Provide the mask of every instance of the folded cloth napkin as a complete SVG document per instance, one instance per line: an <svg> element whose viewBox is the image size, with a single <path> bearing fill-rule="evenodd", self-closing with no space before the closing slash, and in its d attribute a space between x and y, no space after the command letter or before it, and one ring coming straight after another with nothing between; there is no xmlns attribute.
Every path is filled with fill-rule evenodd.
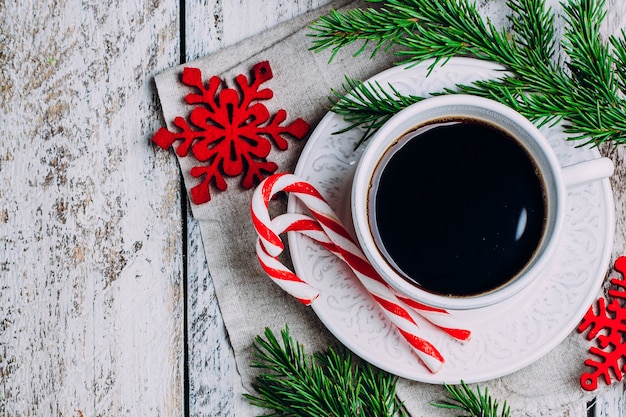
<svg viewBox="0 0 626 417"><path fill-rule="evenodd" d="M293 336L305 344L309 352L323 349L334 340L312 311L282 291L269 280L258 264L255 253L255 233L250 219L249 206L253 190L242 190L235 177L225 192L212 191L210 203L192 206L192 213L199 223L207 261L220 307L236 359L243 386L249 389L254 370L250 368L253 338L267 326L277 331L288 325ZM249 74L252 67L259 62L268 60L275 76L265 85L274 91L274 98L264 103L273 115L278 109L287 109L288 121L301 117L314 128L328 110L330 88L340 89L346 75L363 80L393 65L394 57L381 52L371 60L365 54L357 58L351 56L357 49L341 51L329 65L329 53L311 53L308 23L331 9L361 7L361 3L341 1L299 17L243 42L196 61L167 70L155 78L165 120L171 130L176 129L172 123L175 117L187 115L190 108L182 100L191 90L180 82L183 67L195 67L200 69L205 80L215 74L230 83L239 74ZM484 383L494 397L507 401L517 416L532 415L580 415L589 394L580 389L578 380L582 371L586 347L582 337L574 334L536 363L510 375ZM450 413L432 407L429 402L442 400L445 392L441 386L399 379L398 393L411 415L446 416ZM285 152L272 152L269 159L278 163L280 172L293 172L304 141L292 140ZM178 157L188 192L200 181L189 174L193 159ZM260 414L260 410L246 409L246 401L240 401L235 415Z"/></svg>

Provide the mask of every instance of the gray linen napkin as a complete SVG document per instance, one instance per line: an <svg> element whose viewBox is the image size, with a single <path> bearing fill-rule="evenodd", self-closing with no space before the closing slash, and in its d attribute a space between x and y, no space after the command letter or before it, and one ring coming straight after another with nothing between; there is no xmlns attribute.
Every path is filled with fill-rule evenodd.
<svg viewBox="0 0 626 417"><path fill-rule="evenodd" d="M231 343L234 350L243 385L248 390L254 373L250 366L252 340L268 326L276 332L288 324L293 336L305 344L309 352L322 349L335 340L319 321L311 309L300 304L273 284L258 265L255 254L255 234L250 220L249 203L253 190L241 190L237 178L228 182L227 192L212 191L212 201L202 205L192 205L193 215L199 222L208 264ZM218 75L230 84L237 74L249 74L253 64L268 60L275 76L264 85L274 90L274 99L264 103L272 114L279 108L288 110L288 122L300 116L314 127L327 111L330 88L340 88L346 74L356 79L365 79L393 65L393 57L382 53L369 60L366 54L356 59L352 57L353 50L342 51L329 65L329 53L314 53L308 50L311 45L306 26L317 17L328 12L328 6L294 19L253 38L204 58L163 72L155 78L165 120L171 130L174 117L187 114L190 108L182 100L190 90L180 83L180 74L184 66L201 68L204 80L213 75ZM565 415L581 415L587 397L577 383L583 367L585 344L580 335L572 335L555 349L534 364L511 375L485 383L493 397L508 401L516 416ZM398 387L400 396L412 416L445 416L451 413L431 407L428 402L443 400L444 391L441 386L401 380ZM269 159L278 163L280 172L292 172L305 141L291 141L287 152L272 152ZM190 176L191 158L178 158L188 191L199 181ZM235 415L261 414L261 409L251 410L242 403ZM330 5L335 8L360 6L359 2L340 1Z"/></svg>

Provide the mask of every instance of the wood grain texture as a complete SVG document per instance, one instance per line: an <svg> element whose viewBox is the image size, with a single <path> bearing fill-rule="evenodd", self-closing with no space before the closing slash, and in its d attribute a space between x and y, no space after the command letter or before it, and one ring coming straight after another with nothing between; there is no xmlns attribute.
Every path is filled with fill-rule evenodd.
<svg viewBox="0 0 626 417"><path fill-rule="evenodd" d="M323 5L330 3L330 0L285 0L281 1L271 0L240 1L220 0L190 0L186 2L185 19L185 43L187 62L235 44L245 39L253 36L271 27Z"/></svg>
<svg viewBox="0 0 626 417"><path fill-rule="evenodd" d="M188 328L188 399L190 416L233 416L233 404L242 393L241 384L236 367L234 353L228 342L228 337L219 308L212 279L207 265L198 223L190 214L188 220L188 235L189 239L187 256L188 274L187 284L188 302L187 318Z"/></svg>
<svg viewBox="0 0 626 417"><path fill-rule="evenodd" d="M242 401L243 388L236 367L234 356L222 318L202 245L202 238L196 221L189 215L187 225L189 242L187 258L188 272L187 280L188 300L188 350L189 354L188 371L189 416L235 416L235 402ZM294 0L278 2L265 0L252 3L215 0L206 2L187 1L185 5L185 53L187 63L237 43L273 26L329 2L329 0L305 1Z"/></svg>
<svg viewBox="0 0 626 417"><path fill-rule="evenodd" d="M179 47L178 3L172 1L100 2L60 1L0 2L0 176L0 241L2 245L0 280L0 416L94 416L183 415L182 272L182 242L179 179L175 161L149 144L151 135L161 124L157 98L151 79L154 74L177 63Z"/></svg>

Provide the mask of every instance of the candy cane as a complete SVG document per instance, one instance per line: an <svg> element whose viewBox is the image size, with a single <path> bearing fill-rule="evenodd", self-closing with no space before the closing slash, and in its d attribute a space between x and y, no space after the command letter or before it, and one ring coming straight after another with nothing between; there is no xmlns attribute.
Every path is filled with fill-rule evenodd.
<svg viewBox="0 0 626 417"><path fill-rule="evenodd" d="M329 240L323 239L325 246L351 267L355 274L387 315L403 337L408 341L425 365L433 372L438 371L444 362L443 357L431 343L418 336L420 329L410 314L407 307L380 277L368 262L358 246L354 242L330 207L314 187L291 174L276 174L263 181L255 191L251 204L251 211L253 222L259 236L257 249L271 257L277 257L285 247L279 236L288 227L277 227L270 218L268 210L269 201L277 192L284 191L293 193L305 204L326 234ZM276 281L280 278L269 274ZM299 228L291 225L291 231Z"/></svg>
<svg viewBox="0 0 626 417"><path fill-rule="evenodd" d="M329 240L323 230L315 220L304 215L283 214L273 219L271 225L274 231L297 231L315 240L327 249L342 259L337 246ZM443 363L443 358L434 346L427 341L410 333L413 329L406 325L399 327L398 323L403 320L390 317L404 338L409 342L425 365L433 372L438 371ZM298 277L283 266L283 269L293 276L286 279L282 273L277 275L264 265L264 269L275 282L293 296L308 305L320 294ZM290 285L298 280L300 285L307 285L313 296L306 298L301 297L298 292L291 292L294 287ZM257 239L257 254L262 263L268 258L281 265L278 260L267 253L261 243L261 239ZM397 314L401 314L399 306L394 307L389 303L374 296L374 298L382 307L392 311ZM413 320L407 313L403 319L412 321ZM323 236L319 235L322 230ZM413 322L416 328L417 324Z"/></svg>
<svg viewBox="0 0 626 417"><path fill-rule="evenodd" d="M335 253L352 267L356 265L356 269L363 274L374 277L386 286L378 274L371 266L336 216L334 212L315 188L310 184L290 174L277 174L265 180L264 186L257 189L257 199L253 198L253 208L252 213L255 224L261 240L266 236L262 246L272 248L278 254L283 250L284 246L275 229L265 227L271 221L267 209L271 197L281 191L289 191L295 193L300 200L311 210L316 218L332 229L332 240L337 243L338 249ZM471 331L459 328L458 320L446 311L418 303L397 293L394 294L402 301L427 320L459 341L466 341L470 339ZM344 258L348 250L348 256L351 260Z"/></svg>
<svg viewBox="0 0 626 417"><path fill-rule="evenodd" d="M274 278L283 289L306 305L310 304L319 295L318 291L298 277L275 258L266 253L258 238L257 243L257 250L260 262L268 275ZM314 240L331 252L340 257L340 252L330 240L318 223L310 217L302 214L287 213L278 216L271 220L271 229L275 231L280 235L290 231L299 232ZM459 327L458 320L444 309L428 306L395 292L396 297L429 322L459 341L468 341L471 335L470 331ZM301 281L302 286L308 286L307 290L310 295L306 297L298 296L295 281ZM273 270L265 265L274 265Z"/></svg>
<svg viewBox="0 0 626 417"><path fill-rule="evenodd" d="M257 239L256 248L257 258L262 268L273 280L277 284L286 292L304 304L309 306L319 295L319 291L317 290L286 267L274 256L270 255L263 246L260 238ZM279 235L289 231L298 231L308 236L324 246L331 244L327 236L316 221L308 216L288 213L276 217L270 221L271 228L276 231Z"/></svg>
<svg viewBox="0 0 626 417"><path fill-rule="evenodd" d="M463 329L458 327L459 324L457 319L444 309L428 306L396 293L396 296L415 311L421 316L440 329L454 338L462 342L470 341L471 333L469 330Z"/></svg>

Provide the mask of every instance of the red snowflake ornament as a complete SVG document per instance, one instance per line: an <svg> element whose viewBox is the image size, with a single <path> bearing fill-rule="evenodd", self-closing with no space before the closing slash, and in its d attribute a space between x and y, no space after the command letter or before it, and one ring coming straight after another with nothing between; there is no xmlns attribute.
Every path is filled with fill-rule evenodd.
<svg viewBox="0 0 626 417"><path fill-rule="evenodd" d="M185 98L186 104L195 105L187 119L178 116L172 121L178 131L171 131L165 128L158 129L152 140L164 150L178 142L175 152L182 157L187 157L190 151L201 164L193 167L190 172L194 178L202 178L201 182L190 190L191 199L196 205L211 201L210 189L212 185L222 192L227 189L226 177L242 176L241 184L245 189L249 189L266 177L277 170L277 164L266 159L274 145L282 151L288 149L287 135L301 140L307 133L310 127L305 121L299 118L287 125L281 125L287 118L287 111L280 109L272 117L266 106L258 101L273 99L273 91L267 88L260 89L260 85L274 77L268 60L254 65L250 83L247 77L241 74L234 79L238 89L222 87L222 81L217 75L210 78L207 85L203 84L201 71L197 68L184 67L181 80L184 85L195 88L198 92L188 94Z"/></svg>
<svg viewBox="0 0 626 417"><path fill-rule="evenodd" d="M581 333L589 329L587 340L595 339L598 345L590 347L589 352L599 358L598 360L588 359L583 362L594 369L590 372L586 372L581 375L580 383L583 389L590 391L596 389L598 385L598 380L602 377L607 385L612 383L611 375L614 375L617 381L621 381L626 368L626 256L617 258L614 268L622 274L622 279L613 278L610 282L618 288L609 290L610 304L603 297L597 300L597 311L591 306L583 318L577 330Z"/></svg>

